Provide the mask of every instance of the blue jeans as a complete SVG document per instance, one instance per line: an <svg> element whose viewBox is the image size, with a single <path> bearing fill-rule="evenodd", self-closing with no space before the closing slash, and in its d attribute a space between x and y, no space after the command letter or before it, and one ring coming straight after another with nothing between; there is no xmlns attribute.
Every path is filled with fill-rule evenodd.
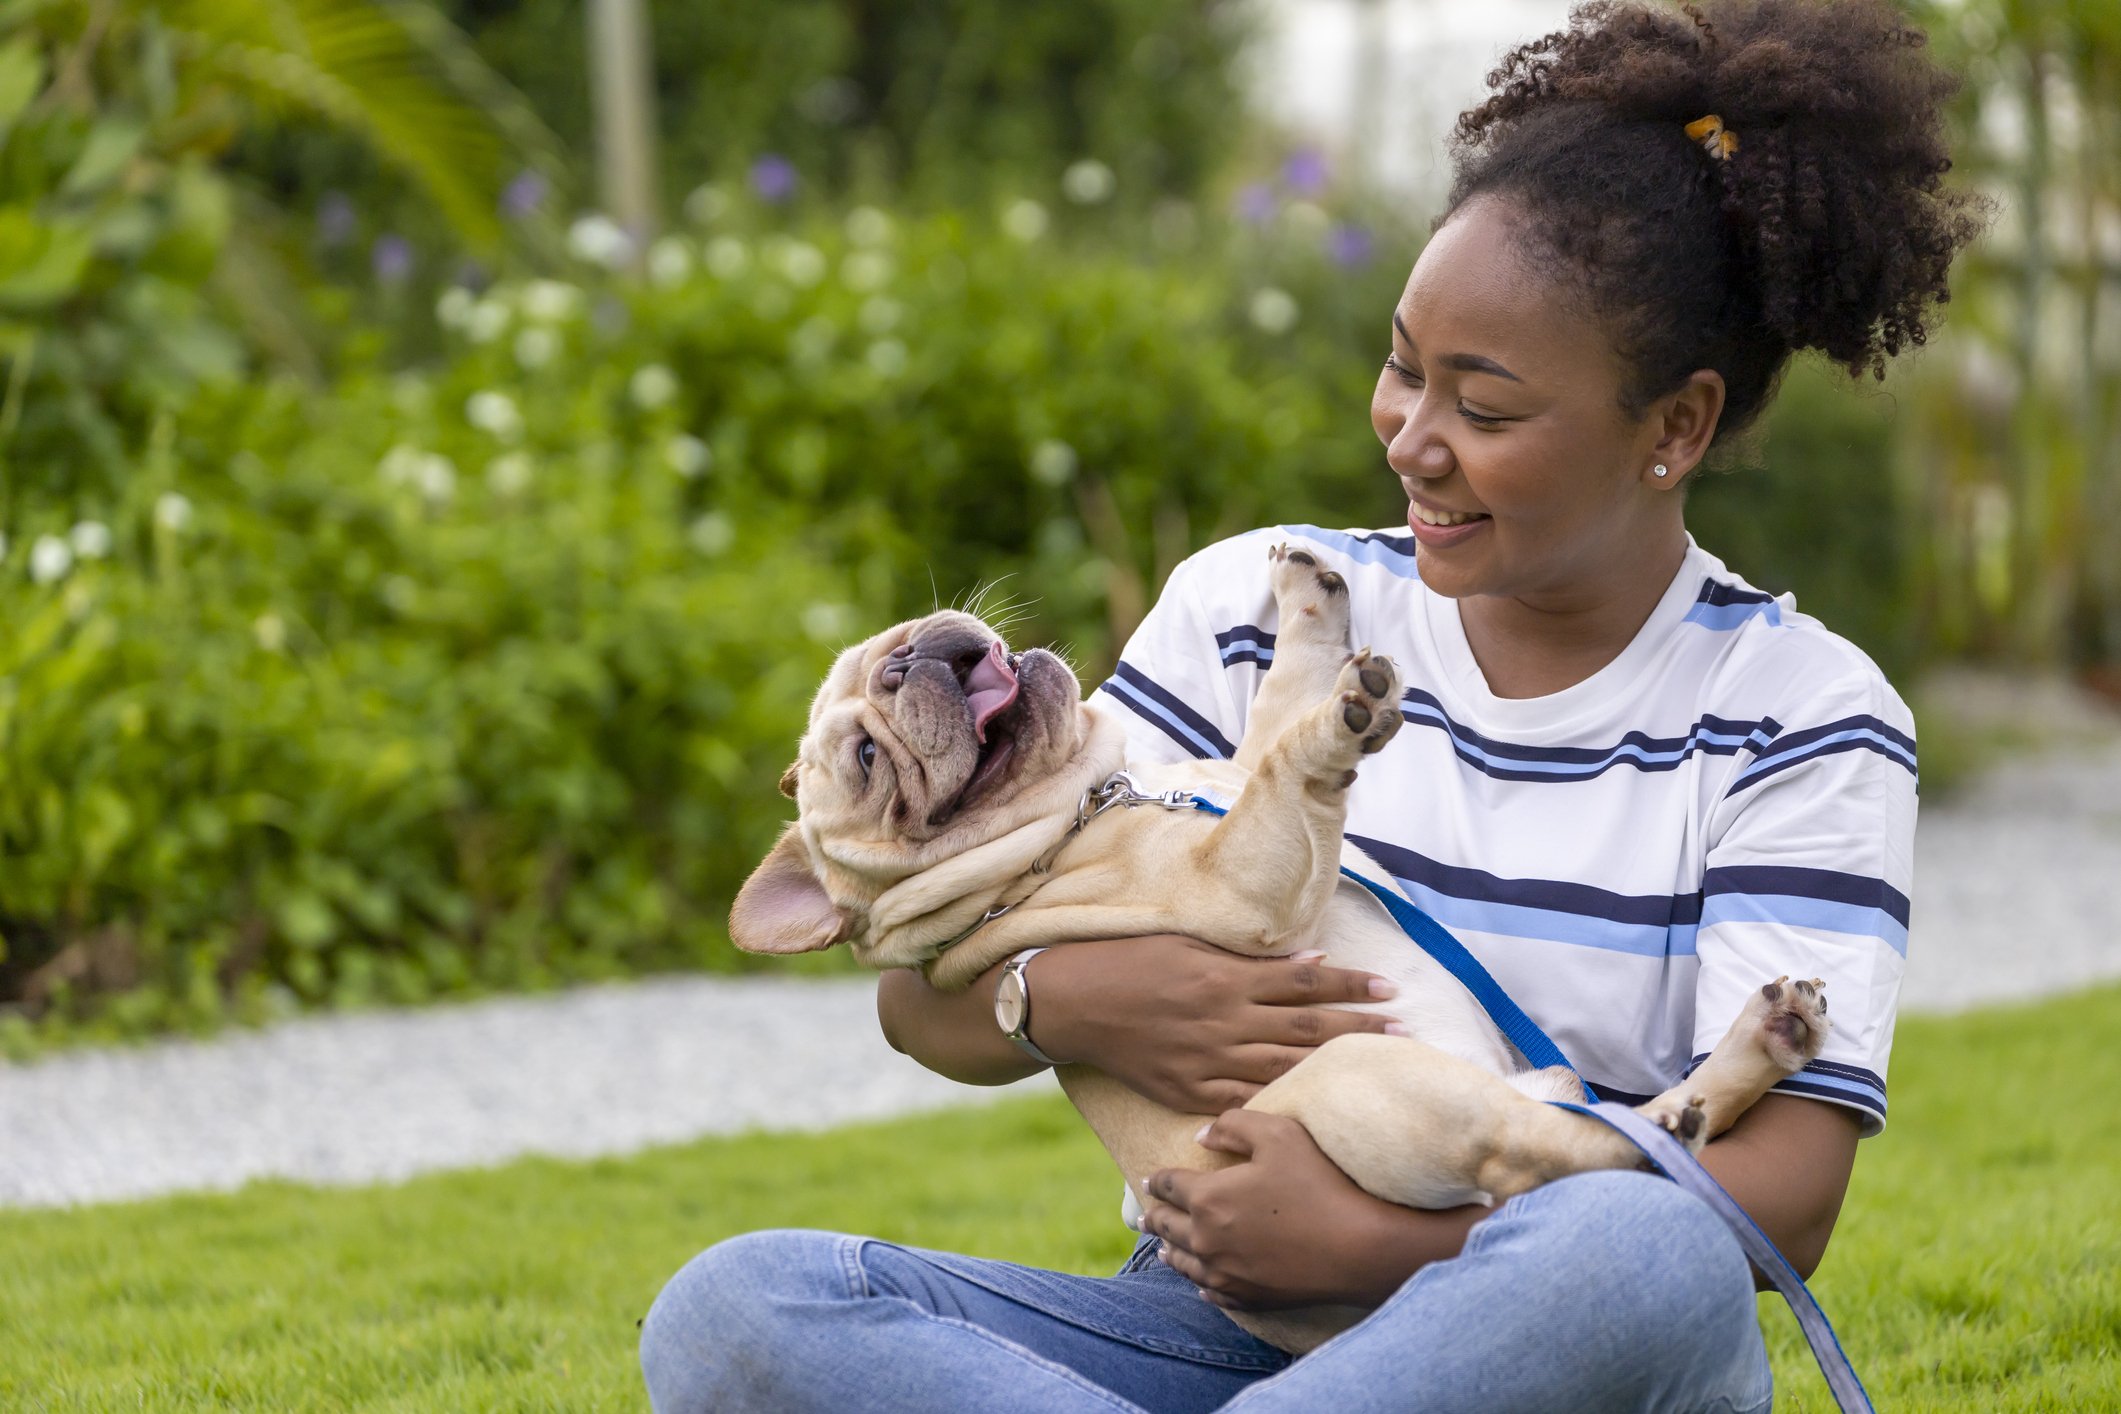
<svg viewBox="0 0 2121 1414"><path fill-rule="evenodd" d="M863 1411L1323 1411L1346 1414L1392 1411L1767 1410L1773 1394L1748 1265L1735 1240L1708 1208L1659 1177L1608 1171L1562 1179L1513 1200L1475 1228L1459 1258L1425 1267L1365 1321L1298 1361L1248 1336L1157 1260L1148 1239L1114 1278L1082 1277L818 1231L764 1231L726 1240L696 1257L665 1286L644 1323L640 1358L655 1411L745 1414Z"/></svg>

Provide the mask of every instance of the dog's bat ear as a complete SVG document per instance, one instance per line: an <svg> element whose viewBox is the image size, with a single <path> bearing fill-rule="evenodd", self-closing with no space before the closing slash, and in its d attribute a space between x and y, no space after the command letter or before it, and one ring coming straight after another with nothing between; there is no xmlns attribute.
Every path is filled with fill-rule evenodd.
<svg viewBox="0 0 2121 1414"><path fill-rule="evenodd" d="M739 891L730 913L730 937L741 950L757 953L794 953L823 949L845 940L851 931L851 918L834 904L813 872L797 826L791 825Z"/></svg>
<svg viewBox="0 0 2121 1414"><path fill-rule="evenodd" d="M778 788L783 795L790 799L796 798L797 790L797 763L791 763L779 779Z"/></svg>

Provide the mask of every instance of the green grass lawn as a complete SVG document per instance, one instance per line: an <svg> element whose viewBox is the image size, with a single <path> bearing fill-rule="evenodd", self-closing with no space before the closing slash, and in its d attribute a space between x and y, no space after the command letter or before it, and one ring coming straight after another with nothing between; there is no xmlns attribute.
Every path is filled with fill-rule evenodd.
<svg viewBox="0 0 2121 1414"><path fill-rule="evenodd" d="M1116 1183L1102 1152L1062 1101L1046 1099L810 1136L713 1140L620 1161L528 1162L379 1189L327 1191L270 1183L230 1196L183 1198L59 1213L0 1213L0 1409L639 1410L634 1326L666 1276L704 1244L760 1226L825 1226L1088 1272L1111 1271L1131 1245L1116 1219ZM1903 1025L1894 1064L1892 1129L1865 1147L1834 1249L1814 1286L1880 1406L1889 1409L2111 1409L2121 1404L2121 1125L2097 1104L2121 1089L2121 988L2045 1004ZM1785 1410L1831 1408L1787 1310L1762 1300Z"/></svg>

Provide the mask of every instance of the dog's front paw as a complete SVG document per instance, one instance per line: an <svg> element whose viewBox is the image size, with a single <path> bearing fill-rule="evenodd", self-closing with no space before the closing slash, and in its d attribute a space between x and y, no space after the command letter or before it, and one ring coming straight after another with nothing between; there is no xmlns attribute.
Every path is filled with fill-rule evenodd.
<svg viewBox="0 0 2121 1414"><path fill-rule="evenodd" d="M1365 647L1349 657L1336 684L1341 726L1356 740L1360 754L1367 755L1382 749L1399 730L1404 721L1398 706L1402 680L1391 658L1373 654Z"/></svg>
<svg viewBox="0 0 2121 1414"><path fill-rule="evenodd" d="M1748 1011L1753 1014L1761 1045L1778 1068L1793 1074L1819 1055L1832 1025L1828 1022L1824 982L1818 979L1792 981L1786 976L1764 985L1748 1004Z"/></svg>
<svg viewBox="0 0 2121 1414"><path fill-rule="evenodd" d="M1268 552L1273 568L1269 576L1280 613L1280 635L1298 633L1327 639L1345 645L1348 619L1348 587L1345 578L1337 572L1323 567L1315 554L1303 547L1278 544Z"/></svg>
<svg viewBox="0 0 2121 1414"><path fill-rule="evenodd" d="M1707 1142L1707 1125L1704 1096L1693 1096L1678 1104L1667 1103L1662 1099L1644 1108L1649 1117L1680 1141L1690 1153L1698 1154Z"/></svg>

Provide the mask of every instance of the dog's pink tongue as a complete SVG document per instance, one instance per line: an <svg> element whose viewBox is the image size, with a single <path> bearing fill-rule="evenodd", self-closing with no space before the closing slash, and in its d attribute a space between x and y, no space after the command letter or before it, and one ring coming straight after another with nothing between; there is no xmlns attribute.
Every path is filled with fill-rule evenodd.
<svg viewBox="0 0 2121 1414"><path fill-rule="evenodd" d="M973 668L966 681L967 701L972 713L977 738L982 744L986 741L985 729L988 723L1016 699L1019 689L1017 675L1009 664L1001 640L996 640L983 660Z"/></svg>

